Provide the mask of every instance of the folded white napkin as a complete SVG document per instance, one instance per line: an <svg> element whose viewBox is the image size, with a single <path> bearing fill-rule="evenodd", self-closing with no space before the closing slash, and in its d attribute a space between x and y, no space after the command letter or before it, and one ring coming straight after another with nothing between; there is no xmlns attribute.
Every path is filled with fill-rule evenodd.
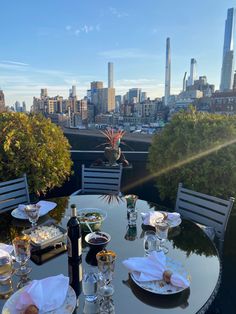
<svg viewBox="0 0 236 314"><path fill-rule="evenodd" d="M137 281L146 281L163 280L163 276L164 272L168 270L166 266L166 255L161 251L159 252L153 251L146 257L138 257L130 258L124 261L123 262L124 266L130 270ZM170 283L177 287L187 288L190 284L188 280L184 277L175 272L173 272L170 277Z"/></svg>
<svg viewBox="0 0 236 314"><path fill-rule="evenodd" d="M37 203L40 207L39 211L41 216L46 214L50 211L55 208L57 204L53 202L48 201L44 201L42 200ZM27 205L25 204L19 204L18 206L18 210L25 212L24 211L24 210Z"/></svg>
<svg viewBox="0 0 236 314"><path fill-rule="evenodd" d="M62 306L65 300L67 293L69 285L69 278L61 274L61 275L50 277L40 280L35 280L30 283L19 296L16 305L17 310L24 310L27 306L31 305L35 305L40 311L45 312L52 311Z"/></svg>
<svg viewBox="0 0 236 314"><path fill-rule="evenodd" d="M0 243L0 249L7 252L7 253L11 254L13 250L13 246L12 245L8 245L3 243Z"/></svg>
<svg viewBox="0 0 236 314"><path fill-rule="evenodd" d="M145 225L149 225L154 227L155 226L155 222L158 218L159 219L163 218L163 214L161 212L157 211L152 211L145 213L141 213L141 216L143 220L143 224ZM180 219L180 214L176 212L171 213L167 212L165 212L167 215L167 219L170 221L174 221Z"/></svg>

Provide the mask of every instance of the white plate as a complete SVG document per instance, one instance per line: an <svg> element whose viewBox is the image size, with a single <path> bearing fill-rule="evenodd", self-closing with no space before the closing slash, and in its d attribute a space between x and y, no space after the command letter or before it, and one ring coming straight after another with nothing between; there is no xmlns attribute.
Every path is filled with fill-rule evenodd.
<svg viewBox="0 0 236 314"><path fill-rule="evenodd" d="M41 201L36 204L38 204L42 207L40 207L40 212L39 217L41 217L45 215L57 206L57 204L53 202L45 201ZM24 211L20 210L17 208L11 212L11 215L15 218L24 220L28 220L28 218Z"/></svg>
<svg viewBox="0 0 236 314"><path fill-rule="evenodd" d="M39 314L45 314L43 313L52 314L72 314L76 306L76 296L75 292L71 286L69 286L69 287L66 298L62 306L56 310L45 312L40 311ZM6 302L2 310L2 314L20 314L21 312L22 311L16 310L16 303L21 292L24 291L25 287L23 287L23 288L14 293Z"/></svg>
<svg viewBox="0 0 236 314"><path fill-rule="evenodd" d="M86 226L87 222L89 224L97 224L102 222L106 219L107 215L107 212L105 210L97 208L82 208L84 209L79 209L77 214L78 216L78 218L83 217L83 215L91 213L97 213L101 215L101 220L90 221L84 222L86 221L80 221L81 224L85 224Z"/></svg>
<svg viewBox="0 0 236 314"><path fill-rule="evenodd" d="M147 291L156 294L165 295L169 295L179 293L185 290L186 288L177 287L172 285L173 284L168 284L164 281L162 280L158 280L145 282L141 282L135 279L133 273L131 273L131 277L132 279L138 286ZM167 257L167 269L169 269L174 272L178 272L181 275L189 279L190 277L184 269L183 265Z"/></svg>

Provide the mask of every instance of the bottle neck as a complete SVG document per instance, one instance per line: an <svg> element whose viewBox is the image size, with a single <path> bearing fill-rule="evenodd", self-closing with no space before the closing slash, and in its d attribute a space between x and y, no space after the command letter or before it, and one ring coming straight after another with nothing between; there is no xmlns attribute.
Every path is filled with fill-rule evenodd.
<svg viewBox="0 0 236 314"><path fill-rule="evenodd" d="M77 211L75 207L72 207L71 210L71 217L77 217Z"/></svg>

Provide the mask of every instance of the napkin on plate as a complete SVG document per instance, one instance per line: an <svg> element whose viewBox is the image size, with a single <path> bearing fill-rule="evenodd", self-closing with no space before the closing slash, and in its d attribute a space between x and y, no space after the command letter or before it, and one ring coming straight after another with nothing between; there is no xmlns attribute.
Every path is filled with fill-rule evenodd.
<svg viewBox="0 0 236 314"><path fill-rule="evenodd" d="M36 306L40 311L45 312L52 311L56 309L61 307L65 300L67 293L69 285L69 278L61 274L61 275L50 277L40 280L35 280L30 283L23 291L19 296L16 307L17 310L23 310L27 307L32 304Z"/></svg>
<svg viewBox="0 0 236 314"><path fill-rule="evenodd" d="M163 214L161 212L157 211L152 211L145 213L141 213L141 216L143 220L143 224L145 225L149 225L155 227L155 222L158 218L159 219L163 218ZM176 212L171 213L167 212L166 212L168 220L173 222L179 219L180 219L180 214Z"/></svg>
<svg viewBox="0 0 236 314"><path fill-rule="evenodd" d="M53 202L48 201L44 201L42 200L37 203L40 207L39 212L40 210L40 215L44 215L46 214L54 208L55 208L57 204ZM24 211L24 210L27 205L25 204L19 204L18 206L18 210L25 212Z"/></svg>
<svg viewBox="0 0 236 314"><path fill-rule="evenodd" d="M7 253L11 254L13 250L13 246L12 245L8 245L3 243L0 243L0 249L7 252Z"/></svg>
<svg viewBox="0 0 236 314"><path fill-rule="evenodd" d="M136 257L130 258L124 261L123 262L124 266L129 269L132 273L135 279L141 282L159 280L163 280L163 275L165 271L169 270L166 266L166 255L161 251L159 252L153 251L146 257ZM186 278L175 272L172 272L170 279L171 284L177 287L185 288L189 287L190 283Z"/></svg>

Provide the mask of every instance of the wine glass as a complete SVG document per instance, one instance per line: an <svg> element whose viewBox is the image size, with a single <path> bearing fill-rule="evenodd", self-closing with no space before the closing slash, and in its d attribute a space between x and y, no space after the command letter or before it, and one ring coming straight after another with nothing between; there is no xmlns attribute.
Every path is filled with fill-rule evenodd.
<svg viewBox="0 0 236 314"><path fill-rule="evenodd" d="M85 300L89 302L92 302L96 300L97 298L98 280L97 274L93 272L90 272L86 273L86 271L83 275L82 282L82 286L83 292L85 296Z"/></svg>
<svg viewBox="0 0 236 314"><path fill-rule="evenodd" d="M114 291L114 289L111 283L113 276L115 267L116 253L110 250L111 251L109 251L104 250L96 254L96 256L98 264L98 268L104 285L100 288L100 291L101 295L105 296L109 296L113 295Z"/></svg>
<svg viewBox="0 0 236 314"><path fill-rule="evenodd" d="M40 205L34 204L29 204L31 205L26 205L25 210L25 212L28 218L32 225L32 227L36 227L39 216Z"/></svg>
<svg viewBox="0 0 236 314"><path fill-rule="evenodd" d="M9 296L13 291L12 283L11 279L12 273L12 259L9 253L4 250L1 250L0 248L0 299L3 298L8 298Z"/></svg>
<svg viewBox="0 0 236 314"><path fill-rule="evenodd" d="M157 236L154 230L149 230L145 232L144 237L143 245L144 245L145 256L149 255L151 252L156 250L157 244Z"/></svg>
<svg viewBox="0 0 236 314"><path fill-rule="evenodd" d="M28 274L31 270L31 268L27 267L26 264L30 257L30 237L27 235L20 235L22 236L17 236L17 237L13 239L13 245L16 261L20 264L20 268L16 269L15 272L16 275L21 276Z"/></svg>
<svg viewBox="0 0 236 314"><path fill-rule="evenodd" d="M166 255L168 252L168 248L164 246L163 245L163 244L166 240L168 237L168 231L170 226L168 222L164 220L156 220L155 223L156 234L160 241L159 247L158 250L160 250L164 252Z"/></svg>

